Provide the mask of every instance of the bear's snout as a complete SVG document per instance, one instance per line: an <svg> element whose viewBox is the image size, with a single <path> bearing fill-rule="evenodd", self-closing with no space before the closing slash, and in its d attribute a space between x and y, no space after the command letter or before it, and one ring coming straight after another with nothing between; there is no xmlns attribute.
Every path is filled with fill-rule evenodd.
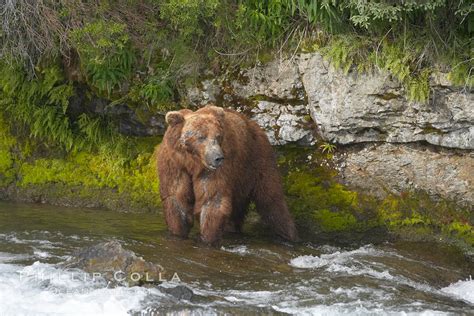
<svg viewBox="0 0 474 316"><path fill-rule="evenodd" d="M208 166L212 169L216 169L220 166L221 166L224 160L224 156L222 150L219 146L211 146L207 152L206 157L206 162Z"/></svg>
<svg viewBox="0 0 474 316"><path fill-rule="evenodd" d="M217 167L221 165L224 159L224 157L223 156L219 156L214 159L214 163L215 167Z"/></svg>

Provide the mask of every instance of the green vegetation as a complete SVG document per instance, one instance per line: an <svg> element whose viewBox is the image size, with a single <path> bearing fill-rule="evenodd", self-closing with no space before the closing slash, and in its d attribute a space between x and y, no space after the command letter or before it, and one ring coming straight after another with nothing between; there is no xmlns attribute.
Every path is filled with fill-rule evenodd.
<svg viewBox="0 0 474 316"><path fill-rule="evenodd" d="M78 188L78 195L82 194L89 199L100 201L111 196L99 196L105 193L119 196L129 201L123 203L130 209L153 210L160 206L158 190L158 183L154 159L151 159L151 154L147 153L140 155L135 159L124 165L114 157L103 154L93 154L85 152L57 159L44 158L37 159L32 162L24 162L18 171L20 178L16 185L21 188L41 187L53 184L59 184L56 188L62 189Z"/></svg>
<svg viewBox="0 0 474 316"><path fill-rule="evenodd" d="M135 57L130 46L129 37L125 31L126 25L113 22L106 22L102 20L90 23L87 23L84 27L71 31L72 44L76 47L81 65L81 70L85 74L90 85L96 88L101 92L106 91L109 96L112 90L118 87L124 82L128 81L131 75L132 67Z"/></svg>
<svg viewBox="0 0 474 316"><path fill-rule="evenodd" d="M329 167L323 167L322 161L331 164L331 154L305 150L290 147L281 150L279 165L286 171L285 182L289 206L296 218L297 223L308 231L316 234L327 233L362 232L381 225L374 207L368 208L357 193L348 189L335 181L336 172Z"/></svg>
<svg viewBox="0 0 474 316"><path fill-rule="evenodd" d="M330 154L334 152L337 148L335 144L328 143L326 142L319 146L319 147L323 153L327 153Z"/></svg>
<svg viewBox="0 0 474 316"><path fill-rule="evenodd" d="M6 123L0 114L0 186L5 186L13 182L14 178L14 173L13 169L14 161L12 154L12 149L16 142L15 138L10 134L9 127Z"/></svg>
<svg viewBox="0 0 474 316"><path fill-rule="evenodd" d="M72 149L74 143L73 134L70 128L70 121L66 114L68 103L68 98L72 95L73 91L72 85L62 80L61 70L56 66L44 69L42 69L38 66L36 71L38 77L32 80L28 80L25 73L22 71L21 66L15 65L2 64L3 75L0 80L1 90L0 108L14 118L20 123L27 125L30 130L32 136L43 138L54 143L60 144L67 149Z"/></svg>
<svg viewBox="0 0 474 316"><path fill-rule="evenodd" d="M290 208L305 238L325 238L343 243L357 241L357 238L372 238L376 240L383 240L387 238L386 232L410 239L432 240L436 236L469 247L474 246L474 232L469 212L447 202L434 202L424 193L405 193L399 196L389 195L381 201L369 196L351 190L337 182L335 170L331 168L333 154L309 148L287 146L278 149L279 155L278 162L284 176L284 184ZM139 154L133 159L126 159L105 149L91 151L86 149L72 153L60 152L51 152L40 143L12 135L8 124L0 117L0 153L0 191L10 185L28 198L68 205L90 205L122 210L147 211L156 211L161 205L159 198L155 164L154 144L158 143L159 139L143 139L137 143Z"/></svg>
<svg viewBox="0 0 474 316"><path fill-rule="evenodd" d="M86 149L73 153L64 153L52 152L39 143L32 141L15 137L9 133L8 126L0 115L0 131L4 133L0 137L0 190L12 184L26 196L40 196L52 203L65 203L75 205L83 202L104 207L128 210L155 210L161 205L158 192L158 181L156 173L156 158L153 153L155 145L160 139L143 139L136 145L141 152L133 159L126 159L105 149L96 150L92 152Z"/></svg>
<svg viewBox="0 0 474 316"><path fill-rule="evenodd" d="M346 72L352 71L365 72L378 70L387 72L400 81L403 85L409 98L416 101L426 101L429 96L429 78L432 73L439 70L450 69L450 78L454 84L470 87L474 86L474 77L472 73L474 66L472 39L474 32L474 6L468 1L445 1L441 0L413 1L395 1L323 0L319 1L303 0L271 0L269 1L242 1L239 7L237 18L247 21L239 24L242 30L254 34L256 42L265 44L255 46L259 49L265 49L265 45L272 47L277 46L285 46L290 50L319 51L329 59L335 67L341 68Z"/></svg>
<svg viewBox="0 0 474 316"><path fill-rule="evenodd" d="M203 68L212 68L218 71L268 58L270 51L276 56L282 51L291 55L296 51L318 50L330 59L334 65L348 71L364 71L383 70L389 72L404 85L411 99L425 101L429 95L428 82L431 72L450 69L450 78L456 84L472 87L474 80L472 70L474 66L472 40L474 32L474 6L467 0L446 1L442 0L406 1L314 0L198 0L128 0L88 2L80 0L42 1L20 0L6 7L2 15L3 20L0 44L2 55L26 65L30 75L40 63L53 57L60 57L64 68L69 72L79 73L73 80L86 82L100 93L105 93L113 99L133 99L144 95L153 106L159 107L161 103L179 102L179 93L185 83L193 80ZM20 15L26 18L15 19Z"/></svg>
<svg viewBox="0 0 474 316"><path fill-rule="evenodd" d="M157 195L158 190L156 178L156 172L149 154L141 155L128 166L124 167L121 163L114 160L114 157L108 157L104 155L93 155L86 153L82 153L61 159L38 159L31 163L23 163L19 171L22 177L18 183L19 186L38 185L49 183L62 182L65 184L73 186L82 186L92 188L102 188L107 187L114 188L120 193L129 192L132 198L139 198L143 194Z"/></svg>
<svg viewBox="0 0 474 316"><path fill-rule="evenodd" d="M404 86L408 97L413 100L426 101L429 97L429 81L433 72L450 70L449 79L462 86L472 87L474 63L472 41L474 33L474 7L466 0L449 1L435 0L413 1L303 0L234 1L224 0L128 0L88 2L81 1L43 1L19 0L5 7L0 39L1 54L0 108L34 137L69 152L106 146L120 149L134 158L132 140L117 136L117 123L85 110L79 115L71 115L68 102L80 84L87 87L89 96L105 97L110 101L109 108L125 102L138 112L154 114L182 106L181 99L184 89L207 69L219 73L284 54L290 56L299 51L319 51L337 67L346 71L368 72L378 70L388 72Z"/></svg>

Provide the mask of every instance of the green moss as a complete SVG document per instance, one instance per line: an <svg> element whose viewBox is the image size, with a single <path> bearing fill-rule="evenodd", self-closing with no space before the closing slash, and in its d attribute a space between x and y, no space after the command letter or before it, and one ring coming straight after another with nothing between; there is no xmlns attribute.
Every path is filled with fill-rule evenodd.
<svg viewBox="0 0 474 316"><path fill-rule="evenodd" d="M149 153L142 154L132 161L125 163L115 156L99 153L82 152L75 154L71 154L63 158L58 159L44 158L25 163L20 168L20 179L17 186L24 188L37 187L53 184L60 184L69 187L82 187L81 193L87 196L88 192L94 192L104 189L109 189L130 199L132 203L137 202L148 204L157 208L160 204L158 190L158 183L153 155Z"/></svg>
<svg viewBox="0 0 474 316"><path fill-rule="evenodd" d="M400 238L411 240L431 240L435 239L452 240L463 245L474 246L474 232L469 218L470 214L469 210L464 210L452 203L441 201L435 202L424 192L405 192L399 195L389 195L380 200L360 192L354 191L337 182L336 178L337 174L336 170L331 167L332 160L315 148L311 149L289 148L280 148L279 165L285 175L284 182L289 206L301 231L317 238L339 239L344 232L343 238L351 239L363 238L375 229L390 232Z"/></svg>
<svg viewBox="0 0 474 316"><path fill-rule="evenodd" d="M3 187L11 183L14 179L13 160L9 151L7 150L0 149L0 187Z"/></svg>
<svg viewBox="0 0 474 316"><path fill-rule="evenodd" d="M441 236L445 239L460 241L465 245L474 246L474 234L471 213L445 201L433 202L428 195L421 192L403 193L399 195L389 195L381 200L350 189L339 183L332 159L318 149L317 145L312 148L305 148L290 146L278 149L278 163L284 176L284 184L289 206L302 232L307 235L337 240L342 236L349 241L371 235L375 229L387 230L403 238L409 239ZM0 117L0 187L13 184L21 195L30 197L34 201L41 201L66 205L75 205L101 207L122 210L158 210L161 205L159 198L154 153L155 144L160 143L158 138L144 138L137 141L136 152L140 153L136 157L125 159L120 155L104 149L84 150L73 153L53 152L32 141L19 140L11 134L8 124Z"/></svg>
<svg viewBox="0 0 474 316"><path fill-rule="evenodd" d="M0 187L4 187L14 181L15 176L14 163L14 158L12 154L12 149L16 142L15 138L11 136L9 128L5 122L2 115L0 115Z"/></svg>
<svg viewBox="0 0 474 316"><path fill-rule="evenodd" d="M279 158L279 165L287 171L284 180L289 206L300 226L311 234L351 231L365 231L377 226L378 222L375 214L369 209L362 207L364 201L360 201L358 193L350 190L335 181L336 172L331 168L322 166L331 161L326 156L318 151L314 152L307 150L290 150L285 151L284 155Z"/></svg>
<svg viewBox="0 0 474 316"><path fill-rule="evenodd" d="M316 222L318 222L321 227L322 231L330 231L328 232L337 231L343 231L352 230L358 227L357 220L352 214L345 212L332 212L326 209L321 209L323 210L318 210L314 212L313 217Z"/></svg>
<svg viewBox="0 0 474 316"><path fill-rule="evenodd" d="M450 236L457 238L461 238L462 239L471 246L474 247L474 230L473 226L467 223L463 223L458 221L455 221L444 227L443 231Z"/></svg>
<svg viewBox="0 0 474 316"><path fill-rule="evenodd" d="M445 201L434 202L426 193L420 192L412 192L410 193L404 193L400 196L390 195L383 199L376 208L380 221L396 234L401 237L416 238L423 236L432 238L436 236L454 241L470 247L474 247L474 231L470 222L470 211L459 207L452 203Z"/></svg>
<svg viewBox="0 0 474 316"><path fill-rule="evenodd" d="M439 129L434 127L432 124L428 123L429 124L426 124L422 131L422 134L443 134L443 131Z"/></svg>
<svg viewBox="0 0 474 316"><path fill-rule="evenodd" d="M322 177L316 175L324 168L319 168L314 172L309 170L299 171L291 171L286 178L285 184L289 200L289 204L298 222L303 223L311 230L325 232L365 230L373 228L377 221L375 215L369 210L362 208L359 199L358 193L350 190L332 180L323 178L331 175L321 173Z"/></svg>

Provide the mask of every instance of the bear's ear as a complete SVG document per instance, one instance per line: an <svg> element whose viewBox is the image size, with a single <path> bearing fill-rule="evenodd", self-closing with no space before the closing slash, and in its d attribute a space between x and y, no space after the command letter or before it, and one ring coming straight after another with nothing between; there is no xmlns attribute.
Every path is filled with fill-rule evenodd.
<svg viewBox="0 0 474 316"><path fill-rule="evenodd" d="M225 112L223 108L212 105L207 106L212 109L215 113L216 115L219 119L223 119L225 115Z"/></svg>
<svg viewBox="0 0 474 316"><path fill-rule="evenodd" d="M165 117L166 123L171 126L177 125L178 124L184 122L184 118L183 114L178 111L170 111L172 112L168 112Z"/></svg>

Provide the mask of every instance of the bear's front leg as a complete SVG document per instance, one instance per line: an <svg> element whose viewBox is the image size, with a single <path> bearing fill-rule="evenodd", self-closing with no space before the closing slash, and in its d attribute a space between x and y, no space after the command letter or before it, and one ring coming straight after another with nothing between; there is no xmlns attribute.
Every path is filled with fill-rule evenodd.
<svg viewBox="0 0 474 316"><path fill-rule="evenodd" d="M162 185L161 193L164 198L163 202L165 217L169 232L173 235L183 238L187 237L189 232L193 225L193 211L194 197L191 179L186 174L176 175L173 179L168 179L167 183Z"/></svg>
<svg viewBox="0 0 474 316"><path fill-rule="evenodd" d="M224 229L232 210L231 199L218 194L204 203L201 208L200 215L200 229L201 241L212 246L217 246L221 239Z"/></svg>

